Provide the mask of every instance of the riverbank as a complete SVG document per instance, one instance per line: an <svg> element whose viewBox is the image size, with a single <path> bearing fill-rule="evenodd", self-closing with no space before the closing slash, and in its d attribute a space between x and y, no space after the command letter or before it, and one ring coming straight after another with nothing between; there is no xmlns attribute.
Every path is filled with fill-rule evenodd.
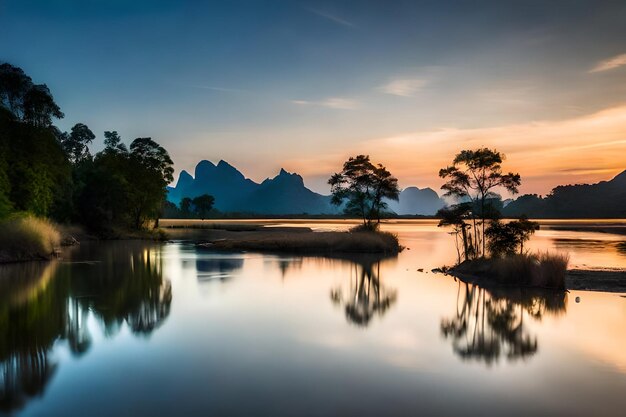
<svg viewBox="0 0 626 417"><path fill-rule="evenodd" d="M610 269L592 269L588 270L576 269L567 270L564 275L564 290L591 291L621 293L626 293L626 270L620 269ZM529 285L521 285L511 282L505 282L490 275L484 275L473 273L455 268L436 271L450 275L464 282L474 284L485 287L497 287L518 288L522 287L531 288L545 288Z"/></svg>

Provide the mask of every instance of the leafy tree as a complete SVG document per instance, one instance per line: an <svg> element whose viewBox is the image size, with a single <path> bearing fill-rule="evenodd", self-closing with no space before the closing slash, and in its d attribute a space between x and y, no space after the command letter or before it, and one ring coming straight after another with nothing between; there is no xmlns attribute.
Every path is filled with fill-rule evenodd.
<svg viewBox="0 0 626 417"><path fill-rule="evenodd" d="M129 197L129 207L132 218L132 226L138 230L146 220L158 218L163 201L166 196L166 185L173 180L173 163L166 150L150 138L137 138L130 144L130 174L132 191Z"/></svg>
<svg viewBox="0 0 626 417"><path fill-rule="evenodd" d="M88 126L82 123L78 123L73 126L69 135L66 135L62 143L64 149L70 160L76 163L82 160L82 159L90 157L88 145L95 139L95 136Z"/></svg>
<svg viewBox="0 0 626 417"><path fill-rule="evenodd" d="M13 209L21 211L29 211L42 216L50 215L62 201L60 190L65 189L71 181L71 175L70 166L60 145L56 138L49 129L43 129L18 121L16 117L7 110L0 108L0 153L7 166L4 172L9 184L3 187L5 195L7 193Z"/></svg>
<svg viewBox="0 0 626 417"><path fill-rule="evenodd" d="M104 131L104 138L105 150L109 152L121 152L125 153L128 152L126 145L121 142L121 138L117 131Z"/></svg>
<svg viewBox="0 0 626 417"><path fill-rule="evenodd" d="M187 218L191 215L192 199L188 197L185 197L181 199L180 204L180 210L183 216Z"/></svg>
<svg viewBox="0 0 626 417"><path fill-rule="evenodd" d="M440 218L438 227L453 226L453 234L455 238L455 243L458 257L457 257L459 264L462 258L465 260L473 258L475 251L475 246L472 240L472 235L467 233L472 226L466 222L471 216L471 203L462 203L440 209L435 215ZM459 235L461 236L461 240L463 251L461 257L461 252L459 249Z"/></svg>
<svg viewBox="0 0 626 417"><path fill-rule="evenodd" d="M207 217L209 213L213 206L215 200L213 196L206 194L193 198L192 203L194 207L194 211L203 221Z"/></svg>
<svg viewBox="0 0 626 417"><path fill-rule="evenodd" d="M514 194L518 192L518 188L521 183L520 175L515 173L502 173L501 164L505 156L498 151L485 148L474 150L464 150L456 155L451 166L439 170L439 176L448 180L441 188L446 191L445 196L451 196L463 199L469 199L478 210L472 210L472 218L474 233L474 243L482 242L482 253L477 251L476 256L485 255L485 241L484 237L485 227L485 222L487 218L488 200L498 196L494 189L503 188ZM483 233L479 236L477 224L479 218Z"/></svg>
<svg viewBox="0 0 626 417"><path fill-rule="evenodd" d="M24 97L33 85L31 78L25 74L22 69L3 62L0 66L0 105L6 108L19 119L23 118L24 104Z"/></svg>
<svg viewBox="0 0 626 417"><path fill-rule="evenodd" d="M519 247L519 253L523 255L523 245L539 227L538 223L530 221L526 218L504 223L498 220L492 221L485 231L485 235L488 241L487 246L492 256L497 257L515 254Z"/></svg>
<svg viewBox="0 0 626 417"><path fill-rule="evenodd" d="M45 84L32 86L25 95L23 101L23 120L37 127L50 127L52 124L52 118L63 118L64 116L59 107L55 102L48 88Z"/></svg>
<svg viewBox="0 0 626 417"><path fill-rule="evenodd" d="M375 228L380 221L381 211L385 209L387 205L384 199L398 200L400 191L395 177L381 164L374 165L365 154L350 158L344 163L342 172L333 174L328 182L331 186L332 197L331 202L336 205L346 204L343 211L347 214L359 216L363 221L363 225L368 228Z"/></svg>

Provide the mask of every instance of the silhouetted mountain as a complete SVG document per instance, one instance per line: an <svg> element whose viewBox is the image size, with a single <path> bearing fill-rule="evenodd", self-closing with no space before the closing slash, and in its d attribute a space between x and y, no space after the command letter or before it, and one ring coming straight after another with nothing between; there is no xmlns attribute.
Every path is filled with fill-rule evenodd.
<svg viewBox="0 0 626 417"><path fill-rule="evenodd" d="M265 180L259 184L247 178L233 166L222 160L216 165L203 159L196 167L194 178L184 169L180 174L175 187L168 187L168 200L175 204L179 204L180 200L185 197L191 198L204 194L215 196L215 208L223 212L236 212L279 215L296 214L338 214L342 210L330 203L330 197L313 192L306 187L301 176L281 169L277 176ZM432 215L446 203L430 188L409 187L400 193L400 202L391 201L388 207L399 215Z"/></svg>
<svg viewBox="0 0 626 417"><path fill-rule="evenodd" d="M533 218L626 218L626 170L609 181L603 181L596 184L586 184L558 186L546 197L535 195L524 195L507 205L503 211L504 216L517 217L524 214Z"/></svg>
<svg viewBox="0 0 626 417"><path fill-rule="evenodd" d="M430 188L420 189L416 187L408 187L400 193L399 201L388 201L389 209L400 215L434 215L438 210L446 205L444 200L440 198L436 192Z"/></svg>
<svg viewBox="0 0 626 417"><path fill-rule="evenodd" d="M224 212L245 212L263 214L329 214L338 212L337 208L330 204L330 198L314 192L305 187L302 177L297 174L288 173L283 168L276 177L267 179L259 184L247 178L233 166L222 160L216 165L203 159L195 168L195 178L185 171L181 172L176 186L168 188L168 199L177 205L183 197L193 197L203 194L209 194L215 197L215 208Z"/></svg>

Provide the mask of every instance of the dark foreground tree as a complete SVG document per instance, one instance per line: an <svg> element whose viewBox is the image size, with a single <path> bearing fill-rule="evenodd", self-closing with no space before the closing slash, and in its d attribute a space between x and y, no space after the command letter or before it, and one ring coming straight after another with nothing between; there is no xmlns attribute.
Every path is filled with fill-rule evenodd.
<svg viewBox="0 0 626 417"><path fill-rule="evenodd" d="M194 209L195 214L203 220L207 217L213 206L215 200L213 196L206 194L193 198L192 202Z"/></svg>
<svg viewBox="0 0 626 417"><path fill-rule="evenodd" d="M137 229L141 228L145 221L158 218L163 201L166 197L166 185L173 181L173 163L167 151L157 143L150 138L137 138L130 144L130 174L132 191L129 200L129 207L133 222L133 227Z"/></svg>
<svg viewBox="0 0 626 417"><path fill-rule="evenodd" d="M380 222L381 212L388 207L385 199L398 201L400 192L397 179L381 164L374 165L366 154L350 158L344 163L342 171L333 175L328 182L331 186L332 197L331 202L338 206L345 203L344 212L349 215L354 215L362 218L364 227L373 228Z"/></svg>
<svg viewBox="0 0 626 417"><path fill-rule="evenodd" d="M439 176L447 181L441 188L446 191L445 196L457 197L462 200L467 199L471 200L474 208L471 214L474 232L474 242L476 246L476 256L485 256L485 241L484 237L485 227L485 220L493 216L492 211L487 203L491 199L500 197L495 191L499 188L504 189L515 195L521 182L520 174L514 173L503 173L501 165L506 156L497 151L486 148L481 148L476 150L464 150L456 155L451 166L439 170ZM478 226L482 227L482 233L479 233Z"/></svg>

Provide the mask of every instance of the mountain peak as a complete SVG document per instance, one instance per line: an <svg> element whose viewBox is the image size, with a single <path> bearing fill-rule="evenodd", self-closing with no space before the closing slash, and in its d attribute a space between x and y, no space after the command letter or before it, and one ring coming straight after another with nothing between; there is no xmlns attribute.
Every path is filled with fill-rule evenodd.
<svg viewBox="0 0 626 417"><path fill-rule="evenodd" d="M281 168L279 174L279 176L286 175L290 175L290 173L283 168Z"/></svg>
<svg viewBox="0 0 626 417"><path fill-rule="evenodd" d="M624 183L626 184L626 170L624 170L613 178L611 181L611 182Z"/></svg>
<svg viewBox="0 0 626 417"><path fill-rule="evenodd" d="M185 186L190 183L193 182L193 178L186 170L182 170L179 175L178 182L177 180L176 187L181 186Z"/></svg>
<svg viewBox="0 0 626 417"><path fill-rule="evenodd" d="M206 177L207 176L215 169L215 165L211 162L207 160L202 160L196 165L194 178L195 177L197 179Z"/></svg>
<svg viewBox="0 0 626 417"><path fill-rule="evenodd" d="M236 168L227 162L223 160L220 160L217 165L217 168L223 168L221 169L227 168L232 169L236 169Z"/></svg>

